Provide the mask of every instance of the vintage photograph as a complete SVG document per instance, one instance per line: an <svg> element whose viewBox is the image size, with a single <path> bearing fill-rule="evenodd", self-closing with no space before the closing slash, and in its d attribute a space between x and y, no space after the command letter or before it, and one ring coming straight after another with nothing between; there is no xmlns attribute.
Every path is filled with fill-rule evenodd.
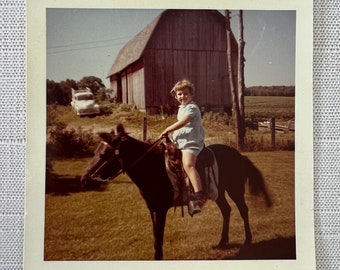
<svg viewBox="0 0 340 270"><path fill-rule="evenodd" d="M254 269L267 269L274 262L281 267L293 267L309 260L313 266L313 249L301 251L301 222L307 215L306 233L314 230L310 215L300 210L308 193L300 188L306 177L301 171L300 152L305 146L299 135L299 125L304 106L301 97L311 95L299 79L299 23L301 14L297 8L222 8L113 8L46 6L44 10L44 66L36 91L43 96L33 102L32 114L36 110L44 114L40 140L31 138L31 150L39 148L40 164L36 162L29 168L39 168L39 177L29 184L34 188L35 181L39 181L38 196L28 203L28 210L37 202L40 206L31 212L25 227L28 239L33 239L29 230L33 227L34 212L37 213L39 247L34 249L40 254L40 264L58 269L54 263L62 263L63 267L84 266L135 266L137 262L150 263L156 260L166 260L168 269L191 261L201 267L211 261L217 267L235 263L242 267L252 265ZM26 261L30 267L34 260L26 254Z"/></svg>

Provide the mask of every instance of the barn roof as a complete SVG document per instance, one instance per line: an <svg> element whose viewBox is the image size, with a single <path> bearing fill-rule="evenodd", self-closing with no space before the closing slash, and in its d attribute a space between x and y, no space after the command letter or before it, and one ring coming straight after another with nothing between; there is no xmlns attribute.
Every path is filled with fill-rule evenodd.
<svg viewBox="0 0 340 270"><path fill-rule="evenodd" d="M153 32L164 13L170 10L165 10L159 15L139 33L133 38L129 41L127 43L120 51L116 58L114 63L111 68L107 76L107 78L121 71L131 64L135 62L140 59L147 44ZM211 10L211 12L219 16L224 17L222 14L215 10Z"/></svg>
<svg viewBox="0 0 340 270"><path fill-rule="evenodd" d="M120 51L116 59L109 72L108 77L122 70L132 63L136 61L141 57L145 47L153 32L162 14L159 15L139 33L126 44Z"/></svg>

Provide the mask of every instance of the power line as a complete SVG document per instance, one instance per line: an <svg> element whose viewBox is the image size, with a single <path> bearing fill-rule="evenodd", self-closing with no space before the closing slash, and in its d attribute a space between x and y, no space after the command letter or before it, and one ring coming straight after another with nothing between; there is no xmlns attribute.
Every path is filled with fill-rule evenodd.
<svg viewBox="0 0 340 270"><path fill-rule="evenodd" d="M65 48L64 50L60 50L47 52L47 54L55 54L67 52L72 51L88 50L93 49L109 47L112 47L124 44L127 42L113 43L115 44L106 45L102 45L87 47L75 48L71 48L74 47L84 45L88 45L101 43L106 42L111 42L117 40L125 39L127 38L131 38L131 36L124 36L118 38L106 40L77 43L66 45L62 45L58 46L48 47L47 50L49 50Z"/></svg>
<svg viewBox="0 0 340 270"><path fill-rule="evenodd" d="M122 43L111 44L111 45L95 46L83 48L77 48L61 50L62 51L47 52L47 54L55 54L67 52L73 51L88 50L95 49L99 48L112 47L120 45L125 44L125 42L120 42Z"/></svg>
<svg viewBox="0 0 340 270"><path fill-rule="evenodd" d="M132 36L125 36L121 37L113 39L104 40L98 41L93 41L78 43L63 45L49 47L46 49L53 49L66 47L70 47L82 45L86 44L99 43L113 41L123 39L129 38Z"/></svg>

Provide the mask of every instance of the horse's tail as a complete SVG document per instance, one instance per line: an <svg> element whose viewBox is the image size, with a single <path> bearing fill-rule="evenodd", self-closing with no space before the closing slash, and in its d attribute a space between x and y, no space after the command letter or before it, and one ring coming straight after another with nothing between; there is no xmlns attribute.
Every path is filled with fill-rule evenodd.
<svg viewBox="0 0 340 270"><path fill-rule="evenodd" d="M246 164L248 175L248 180L250 191L251 194L256 195L262 195L265 201L267 207L271 207L272 205L272 201L269 194L268 194L262 173L259 170L248 158L244 156L244 159Z"/></svg>

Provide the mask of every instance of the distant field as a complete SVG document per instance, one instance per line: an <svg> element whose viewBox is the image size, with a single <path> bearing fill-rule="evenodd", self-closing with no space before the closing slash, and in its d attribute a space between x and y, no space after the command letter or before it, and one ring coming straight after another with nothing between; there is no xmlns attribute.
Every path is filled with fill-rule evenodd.
<svg viewBox="0 0 340 270"><path fill-rule="evenodd" d="M286 121L295 119L295 97L281 97L259 96L245 96L245 107L246 117L249 118L252 116L261 121L268 120L274 117L280 121Z"/></svg>
<svg viewBox="0 0 340 270"><path fill-rule="evenodd" d="M151 220L146 206L137 188L127 176L123 175L119 177L100 191L80 192L79 187L79 177L88 163L89 159L55 161L53 175L49 176L45 210L45 233L44 260L151 260L153 256L153 241ZM243 224L235 205L231 202L232 212L230 227L230 244L229 248L222 250L212 248L218 243L221 230L222 219L217 206L210 200L202 213L192 218L188 215L185 207L185 217L182 219L180 209L170 209L165 230L164 259L171 260L276 259L295 259L295 223L294 200L294 152L277 152L254 152L246 154L263 173L270 193L275 205L269 209L265 208L264 203L260 199L247 195L246 199L249 207L250 223L253 234L253 245L244 250L241 245L244 240Z"/></svg>

